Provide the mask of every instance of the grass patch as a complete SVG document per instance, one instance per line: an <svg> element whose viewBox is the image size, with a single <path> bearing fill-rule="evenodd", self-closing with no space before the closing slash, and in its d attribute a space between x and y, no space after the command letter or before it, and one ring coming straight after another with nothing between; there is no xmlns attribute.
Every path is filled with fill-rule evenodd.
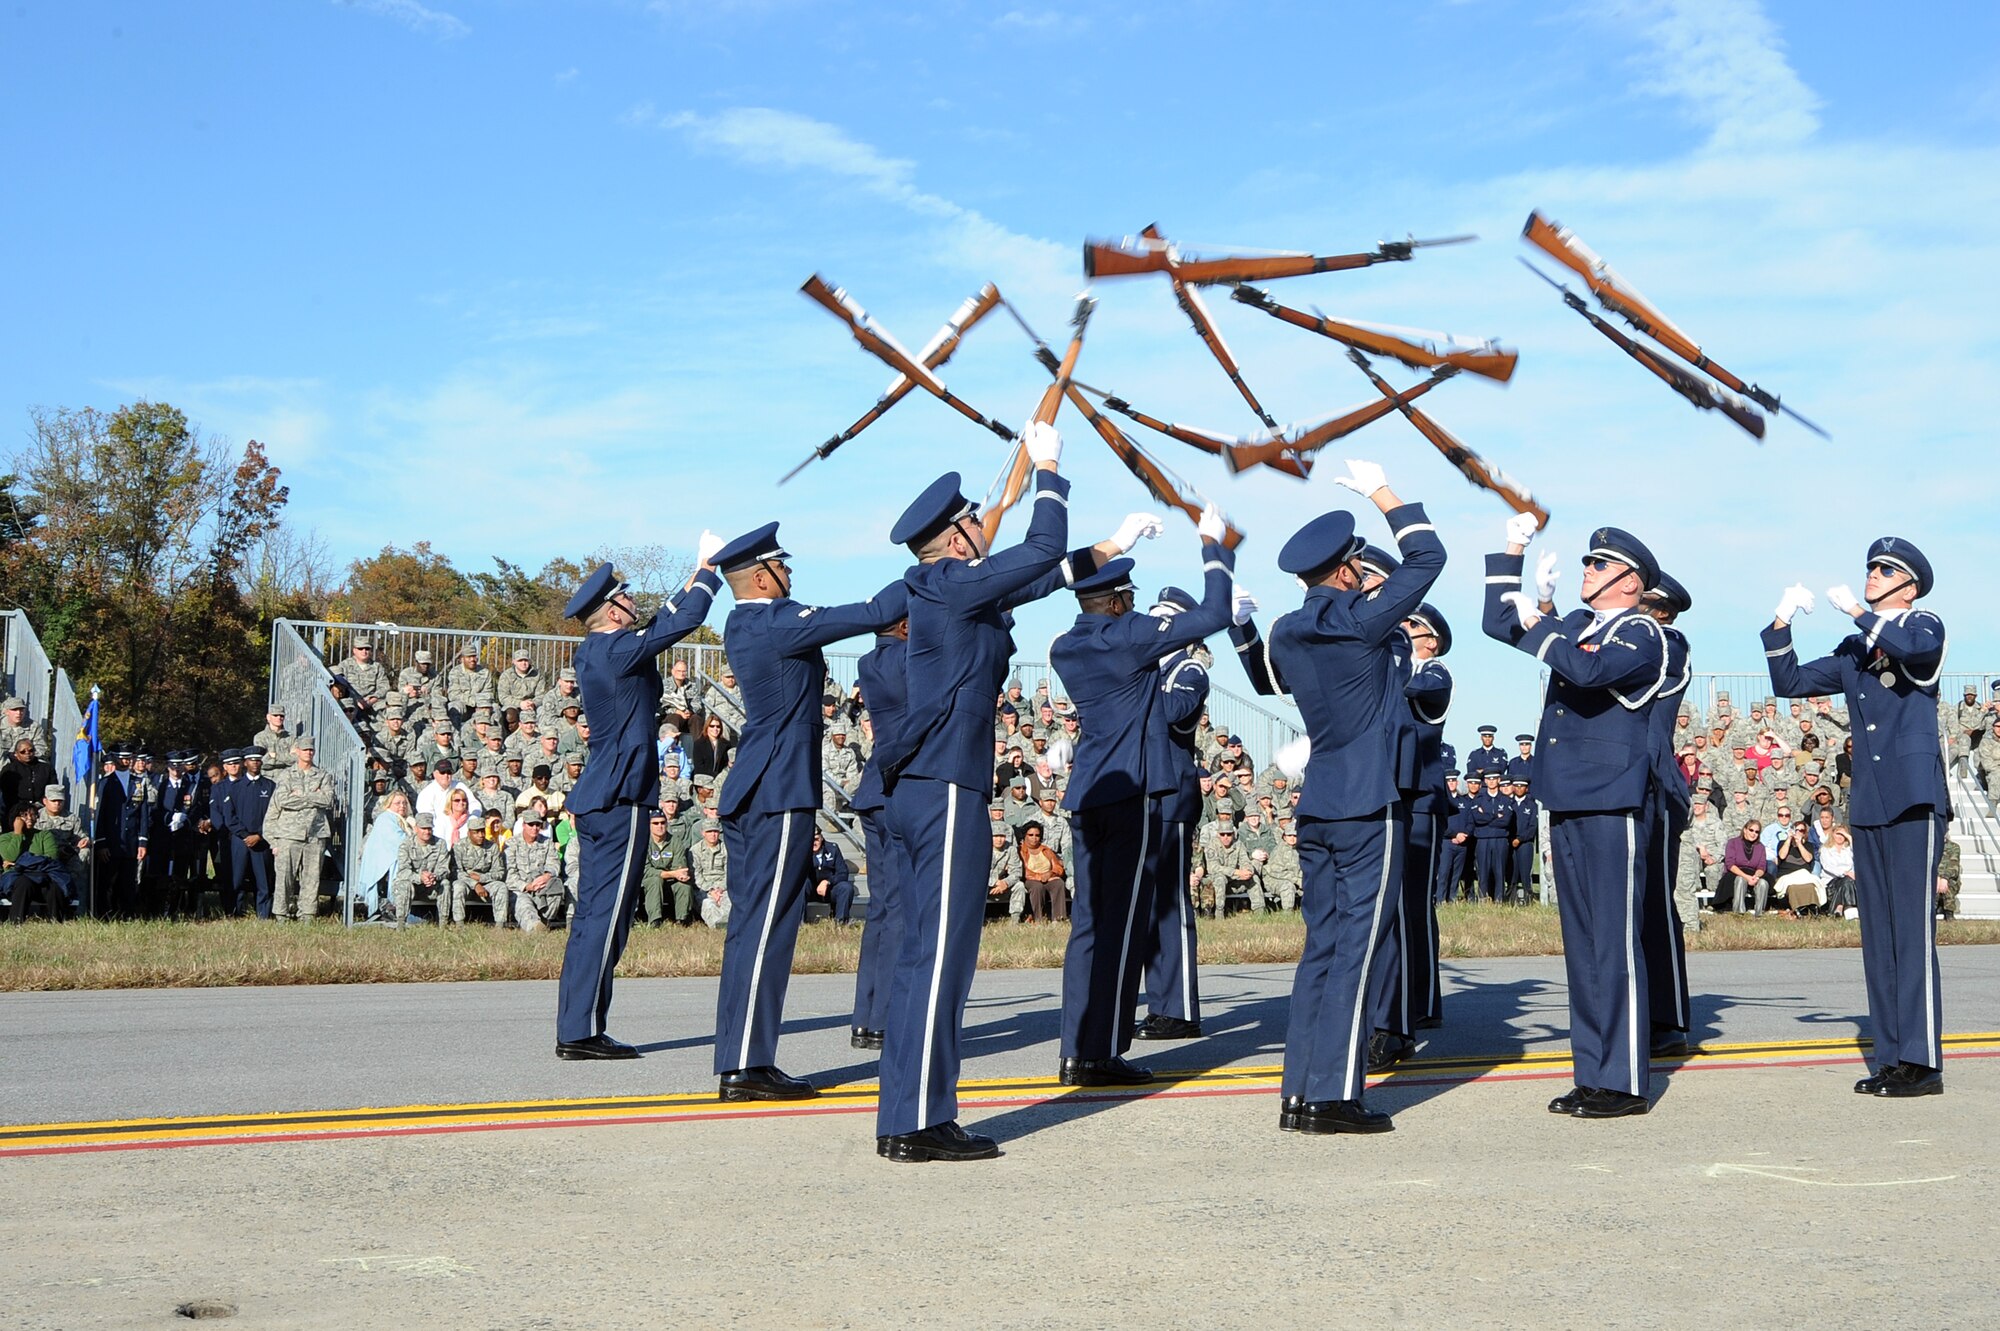
<svg viewBox="0 0 2000 1331"><path fill-rule="evenodd" d="M126 988L554 979L560 971L566 934L495 931L488 926L344 929L330 920L309 926L233 920L196 923L149 922L42 924L0 929L0 990L25 991ZM1553 908L1505 908L1455 903L1439 909L1442 952L1447 959L1557 954L1561 931ZM1847 921L1711 916L1689 941L1695 951L1859 947L1859 924ZM1269 914L1199 922L1199 960L1208 965L1290 963L1299 957L1304 930L1299 916ZM645 977L714 976L721 969L722 933L698 927L635 930L618 974ZM984 969L1060 967L1068 932L1064 926L998 924L984 930L979 959ZM858 956L860 930L816 922L801 929L794 973L852 973ZM1941 922L1938 941L1945 944L2000 943L2000 921Z"/></svg>

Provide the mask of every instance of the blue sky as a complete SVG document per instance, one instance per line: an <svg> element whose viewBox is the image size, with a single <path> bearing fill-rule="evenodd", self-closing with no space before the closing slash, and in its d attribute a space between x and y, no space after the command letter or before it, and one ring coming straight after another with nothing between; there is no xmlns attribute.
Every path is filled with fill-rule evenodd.
<svg viewBox="0 0 2000 1331"><path fill-rule="evenodd" d="M1902 25L1840 7L1707 0L1349 5L896 6L677 0L267 0L263 3L22 5L0 14L2 209L0 416L25 434L28 409L165 398L223 437L263 439L293 486L292 516L347 558L426 539L468 568L500 555L521 563L782 520L808 599L861 596L899 570L884 533L911 493L947 465L981 490L1001 461L997 440L917 397L783 490L771 482L872 400L889 376L795 288L820 270L913 346L988 278L1055 339L1081 283L1078 242L1158 222L1185 245L1351 250L1408 233L1485 237L1402 264L1272 284L1280 299L1342 315L1506 338L1523 356L1512 386L1455 381L1426 400L1436 419L1533 488L1556 514L1544 540L1573 566L1589 527L1609 521L1638 531L1694 591L1697 668L1755 669L1757 629L1787 582L1858 581L1865 543L1887 532L1915 538L1936 562L1956 670L2000 664L1984 591L1996 555L1987 442L2000 409L1993 310L2000 305L2000 15L1966 4ZM1240 579L1280 610L1298 599L1272 564L1284 536L1319 510L1361 502L1329 483L1345 455L1379 460L1404 496L1428 502L1454 559L1434 597L1459 626L1457 731L1489 718L1510 731L1532 718L1533 665L1476 637L1480 555L1497 545L1504 508L1463 484L1410 428L1392 418L1336 446L1316 481L1241 477L1169 440L1140 440L1248 528ZM1719 356L1832 429L1831 443L1777 420L1761 448L1716 415L1694 412L1601 340L1515 265L1521 221L1536 206L1571 226ZM1245 434L1256 425L1154 280L1106 281L1079 374L1169 418ZM1372 392L1331 345L1216 298L1210 302L1259 395L1285 420L1365 402ZM1025 417L1045 377L998 317L969 337L946 379L997 417ZM1078 539L1101 536L1144 498L1075 415L1064 414ZM1140 555L1148 582L1195 578L1193 533L1178 519ZM1020 641L1035 656L1071 610L1053 605L1027 617ZM1825 608L1801 627L1808 649L1829 646L1839 626Z"/></svg>

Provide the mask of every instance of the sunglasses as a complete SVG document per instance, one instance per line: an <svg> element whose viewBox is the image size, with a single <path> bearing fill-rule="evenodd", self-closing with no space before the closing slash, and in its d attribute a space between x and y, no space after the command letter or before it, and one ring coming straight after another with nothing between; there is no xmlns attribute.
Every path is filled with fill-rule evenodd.
<svg viewBox="0 0 2000 1331"><path fill-rule="evenodd" d="M1885 577L1893 577L1900 576L1904 571L1888 563L1877 562L1869 565L1867 571L1871 574L1875 574Z"/></svg>
<svg viewBox="0 0 2000 1331"><path fill-rule="evenodd" d="M1629 570L1626 566L1615 561L1598 558L1586 558L1583 562L1585 568L1591 571L1600 572L1615 568Z"/></svg>

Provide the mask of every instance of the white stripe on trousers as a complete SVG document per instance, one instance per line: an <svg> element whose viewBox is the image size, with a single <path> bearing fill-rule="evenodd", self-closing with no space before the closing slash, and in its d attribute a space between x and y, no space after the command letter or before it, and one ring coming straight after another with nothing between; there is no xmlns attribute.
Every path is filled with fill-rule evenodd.
<svg viewBox="0 0 2000 1331"><path fill-rule="evenodd" d="M1394 803L1385 810L1384 859L1367 948L1362 956L1354 1014L1348 1039L1347 1073L1342 1099L1357 1100L1365 1083L1366 1064L1365 1045L1361 1037L1363 1022L1368 1007L1367 998L1369 972L1378 946L1382 915L1392 869L1395 850Z"/></svg>
<svg viewBox="0 0 2000 1331"><path fill-rule="evenodd" d="M1676 961L1683 944L1675 919L1675 867L1670 858L1676 848L1671 843L1676 839L1666 835L1672 828L1670 811L1663 819L1658 829L1663 843L1660 850L1662 893L1663 897L1662 910L1667 932L1667 960L1672 978L1674 1001L1674 1020L1678 1023L1687 1006L1682 967ZM1658 1014L1650 1014L1652 1024L1658 1024Z"/></svg>
<svg viewBox="0 0 2000 1331"><path fill-rule="evenodd" d="M614 912L610 917L592 991L592 1011L591 1024L593 1036L605 1034L599 1016L600 998L605 981L605 972L610 962L610 953L620 913L629 910L627 894L631 880L630 870L637 837L639 805L630 806L631 822L628 831L626 856L621 870ZM582 850L579 838L578 882L582 877Z"/></svg>
<svg viewBox="0 0 2000 1331"><path fill-rule="evenodd" d="M1927 821L1927 850L1926 854L1927 878L1923 885L1922 898L1925 904L1926 930L1924 990L1925 998L1925 1046L1929 1055L1928 1067L1942 1069L1941 1051L1936 1041L1936 1034L1939 1028L1934 997L1936 990L1936 934L1937 900L1935 893L1935 882L1938 851L1936 840L1939 817L1934 811Z"/></svg>
<svg viewBox="0 0 2000 1331"><path fill-rule="evenodd" d="M1178 931L1182 955L1181 964L1183 1011L1184 1020L1197 1021L1192 995L1192 971L1194 960L1187 915L1190 905L1190 893L1187 881L1189 870L1186 845L1187 823L1176 823L1178 850L1175 864Z"/></svg>
<svg viewBox="0 0 2000 1331"><path fill-rule="evenodd" d="M946 782L947 802L940 890L940 904L932 979L926 1015L919 1076L917 1117L919 1130L932 1126L928 1119L928 1099L932 1053L935 1040L936 1020L949 920L958 785Z"/></svg>
<svg viewBox="0 0 2000 1331"><path fill-rule="evenodd" d="M1139 802L1141 829L1141 841L1128 901L1128 913L1120 943L1120 953L1113 1002L1113 1015L1112 1052L1116 1052L1119 1025L1123 1019L1122 1007L1125 993L1125 979L1136 916L1137 899L1144 879L1145 858L1150 842L1150 827L1151 815L1145 799Z"/></svg>
<svg viewBox="0 0 2000 1331"><path fill-rule="evenodd" d="M769 939L774 923L784 876L792 819L797 811L788 810L784 813L776 869L770 890L770 897L750 978L743 1033L737 1066L738 1071L746 1066L754 1028L761 975Z"/></svg>
<svg viewBox="0 0 2000 1331"><path fill-rule="evenodd" d="M1635 815L1628 814L1625 819L1627 826L1627 848L1624 856L1627 872L1623 901L1625 916L1625 959L1627 971L1628 1051L1629 1073L1634 1094L1644 1096L1649 1082L1641 1079L1641 1046L1637 1020L1638 1010L1638 987L1636 981L1635 950L1634 876L1637 869ZM1646 1033L1648 1069L1650 1058L1650 1030Z"/></svg>

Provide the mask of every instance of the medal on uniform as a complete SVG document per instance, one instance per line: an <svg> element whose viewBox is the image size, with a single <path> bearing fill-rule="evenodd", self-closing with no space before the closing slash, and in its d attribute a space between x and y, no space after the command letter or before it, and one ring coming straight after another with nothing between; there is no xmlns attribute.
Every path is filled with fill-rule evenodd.
<svg viewBox="0 0 2000 1331"><path fill-rule="evenodd" d="M1897 683L1897 677L1892 671L1884 670L1878 678L1881 685L1886 688L1891 688Z"/></svg>

